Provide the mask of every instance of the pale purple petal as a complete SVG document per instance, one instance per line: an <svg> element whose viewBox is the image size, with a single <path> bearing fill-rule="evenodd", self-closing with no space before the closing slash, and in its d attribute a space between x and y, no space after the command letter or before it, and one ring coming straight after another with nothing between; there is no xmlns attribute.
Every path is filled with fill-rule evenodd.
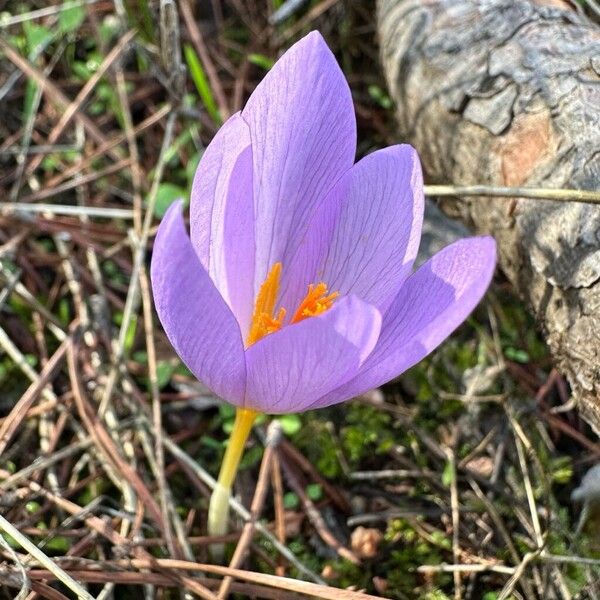
<svg viewBox="0 0 600 600"><path fill-rule="evenodd" d="M406 281L383 318L381 333L377 345L362 366L356 377L315 402L311 408L321 407L343 401L386 383L417 363L432 351L462 323L479 302L487 289L493 275L496 259L496 245L492 237L477 237L458 241L445 248L423 265Z"/></svg>
<svg viewBox="0 0 600 600"><path fill-rule="evenodd" d="M219 130L205 151L196 172L191 193L190 216L190 236L197 255L221 294L234 313L244 331L248 329L252 310L254 294L254 209L252 193L253 164L249 130L244 120L236 112Z"/></svg>
<svg viewBox="0 0 600 600"><path fill-rule="evenodd" d="M324 278L324 264L338 224L342 213L344 204L350 193L352 178L350 174L356 167L356 165L339 180L313 214L305 233L292 257L284 260L283 264L279 305L287 309L291 318L296 308L307 293L309 284L315 284L323 281L329 285L329 281ZM338 291L330 286L329 291Z"/></svg>
<svg viewBox="0 0 600 600"><path fill-rule="evenodd" d="M233 404L243 404L246 374L243 342L238 323L196 255L184 226L181 202L176 202L169 209L161 221L154 245L151 267L151 279L156 309L167 336L178 354L195 376L220 397Z"/></svg>
<svg viewBox="0 0 600 600"><path fill-rule="evenodd" d="M276 333L267 336L247 349L246 354L248 376L246 394L246 405L266 413L301 412L322 396L354 376L375 346L381 328L381 315L376 308L351 295L341 299L328 311L317 317L308 318L296 324L288 326Z"/></svg>
<svg viewBox="0 0 600 600"><path fill-rule="evenodd" d="M254 232L254 209L251 195L252 183L252 153L249 146L240 155L233 173L229 190L224 218L223 238L214 240L217 245L213 250L214 255L218 253L220 248L221 262L219 272L225 272L225 279L227 283L226 299L237 319L244 334L249 331L254 303L254 257L255 253Z"/></svg>
<svg viewBox="0 0 600 600"><path fill-rule="evenodd" d="M250 128L254 167L253 181L255 214L256 252L255 294L274 264L292 253L304 233L309 218L314 209L344 172L352 166L356 147L356 125L349 87L335 59L320 34L312 32L289 49L277 62L251 95L241 115Z"/></svg>
<svg viewBox="0 0 600 600"><path fill-rule="evenodd" d="M363 159L345 174L317 210L312 218L306 235L284 275L282 301L283 306L294 306L305 293L308 283L325 281L331 291L339 291L342 295L353 294L385 311L410 273L418 250L423 216L424 197L421 167L416 151L409 145L398 145L374 152Z"/></svg>

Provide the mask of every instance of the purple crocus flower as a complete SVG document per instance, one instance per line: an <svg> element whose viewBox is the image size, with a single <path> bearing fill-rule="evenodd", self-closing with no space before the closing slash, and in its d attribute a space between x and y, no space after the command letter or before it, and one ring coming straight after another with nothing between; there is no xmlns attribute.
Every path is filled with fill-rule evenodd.
<svg viewBox="0 0 600 600"><path fill-rule="evenodd" d="M191 198L189 237L185 229L181 203L173 204L159 226L152 259L152 282L157 312L172 345L193 374L229 404L266 413L298 412L342 402L391 380L429 354L469 315L487 289L495 267L495 243L489 236L465 239L448 246L412 273L421 233L424 200L421 168L415 149L404 144L375 151L355 164L356 126L350 90L337 63L320 34L313 31L284 54L253 92L244 109L227 120L206 150L196 172Z"/></svg>

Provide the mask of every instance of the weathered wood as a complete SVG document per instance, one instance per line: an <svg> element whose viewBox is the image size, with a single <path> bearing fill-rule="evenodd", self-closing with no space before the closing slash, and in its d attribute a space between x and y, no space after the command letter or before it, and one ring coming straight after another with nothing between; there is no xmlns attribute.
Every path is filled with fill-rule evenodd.
<svg viewBox="0 0 600 600"><path fill-rule="evenodd" d="M600 186L600 28L561 0L530 2L515 0L378 0L378 22L384 70L396 105L401 139L412 142L420 152L428 181L460 184L529 185L597 190ZM443 208L479 230L492 233L499 243L500 265L538 318L556 363L569 380L583 415L600 433L600 206L519 199L513 202L487 198L447 200Z"/></svg>

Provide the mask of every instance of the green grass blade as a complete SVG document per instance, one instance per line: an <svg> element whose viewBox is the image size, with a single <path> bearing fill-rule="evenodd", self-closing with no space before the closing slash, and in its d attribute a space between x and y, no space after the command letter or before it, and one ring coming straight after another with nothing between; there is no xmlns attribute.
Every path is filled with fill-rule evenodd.
<svg viewBox="0 0 600 600"><path fill-rule="evenodd" d="M190 44L184 45L184 54L190 73L202 102L213 121L217 124L221 124L222 120L220 115L211 89L207 78L201 63L195 51Z"/></svg>

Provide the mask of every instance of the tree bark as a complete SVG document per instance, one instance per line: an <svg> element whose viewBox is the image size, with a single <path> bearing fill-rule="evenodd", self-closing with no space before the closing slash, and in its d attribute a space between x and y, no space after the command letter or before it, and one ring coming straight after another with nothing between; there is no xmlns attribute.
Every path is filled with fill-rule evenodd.
<svg viewBox="0 0 600 600"><path fill-rule="evenodd" d="M428 182L591 189L600 189L600 28L562 0L378 0L378 26L384 70L396 105L401 139L410 141L419 150ZM481 232L493 233L498 243L500 265L538 319L558 368L568 377L582 414L600 434L600 206L521 199L474 198L446 201L442 207Z"/></svg>

